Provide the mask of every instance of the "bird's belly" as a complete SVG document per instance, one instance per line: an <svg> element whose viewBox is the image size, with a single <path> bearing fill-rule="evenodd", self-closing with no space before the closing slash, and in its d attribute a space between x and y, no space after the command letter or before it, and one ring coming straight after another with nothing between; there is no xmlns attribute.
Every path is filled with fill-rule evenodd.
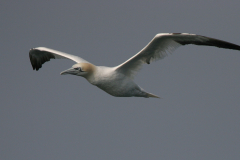
<svg viewBox="0 0 240 160"><path fill-rule="evenodd" d="M99 83L96 84L97 87L103 90L109 94L118 97L127 97L136 96L140 94L142 92L139 86L135 84L132 80L128 79L120 78L116 78L118 79L110 80L104 80Z"/></svg>

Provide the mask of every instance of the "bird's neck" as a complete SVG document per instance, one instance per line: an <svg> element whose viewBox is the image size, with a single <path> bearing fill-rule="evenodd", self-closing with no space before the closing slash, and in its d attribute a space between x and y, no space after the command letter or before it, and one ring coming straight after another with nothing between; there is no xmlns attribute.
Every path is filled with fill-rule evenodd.
<svg viewBox="0 0 240 160"><path fill-rule="evenodd" d="M83 78L86 78L91 84L96 85L100 83L105 82L113 78L115 69L111 67L99 66L94 66L94 71L89 74L88 74Z"/></svg>

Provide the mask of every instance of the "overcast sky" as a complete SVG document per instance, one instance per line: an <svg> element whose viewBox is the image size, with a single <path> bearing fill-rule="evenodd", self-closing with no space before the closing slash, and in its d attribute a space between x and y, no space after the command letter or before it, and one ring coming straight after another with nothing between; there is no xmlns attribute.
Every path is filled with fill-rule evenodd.
<svg viewBox="0 0 240 160"><path fill-rule="evenodd" d="M240 156L240 104L240 51L198 46L183 46L164 59L143 67L135 78L136 83L147 91L162 97L162 99L146 98L119 98L109 95L98 88L88 83L84 78L70 75L61 76L60 72L71 67L75 62L68 60L52 60L44 64L40 71L33 71L29 59L28 52L30 48L43 46L79 56L96 65L115 66L123 62L138 52L158 33L179 32L194 33L240 44L240 0L194 1L173 1L169 0L145 1L140 0L132 1L110 1L105 0L97 1L88 0L84 1L51 1L47 0L37 1L12 1L2 0L0 7L0 44L1 48L0 69L1 76L0 85L0 160L54 160L79 159L118 160L127 159L136 160L157 159L171 160L175 159L192 160L224 160L228 159L238 160Z"/></svg>

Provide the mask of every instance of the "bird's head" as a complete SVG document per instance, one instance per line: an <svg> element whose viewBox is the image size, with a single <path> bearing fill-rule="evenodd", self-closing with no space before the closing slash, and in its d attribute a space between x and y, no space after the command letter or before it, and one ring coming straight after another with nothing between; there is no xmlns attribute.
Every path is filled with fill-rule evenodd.
<svg viewBox="0 0 240 160"><path fill-rule="evenodd" d="M92 65L94 64L86 63L78 63L74 65L73 64L72 68L66 70L60 73L62 75L70 74L78 76L81 76L86 78L94 73L96 69L96 66Z"/></svg>

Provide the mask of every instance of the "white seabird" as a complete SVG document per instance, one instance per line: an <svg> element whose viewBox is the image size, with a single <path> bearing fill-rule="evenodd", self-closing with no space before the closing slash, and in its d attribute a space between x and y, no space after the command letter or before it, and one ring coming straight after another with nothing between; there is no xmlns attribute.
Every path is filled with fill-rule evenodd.
<svg viewBox="0 0 240 160"><path fill-rule="evenodd" d="M160 33L155 36L142 50L132 57L123 63L115 67L96 66L93 64L77 56L65 53L51 49L43 47L39 47L30 49L29 54L30 59L33 69L39 70L42 66L42 64L51 59L61 59L63 58L70 59L76 62L71 68L60 73L61 75L70 74L83 77L87 79L90 83L98 87L113 96L120 97L133 97L131 96L150 98L148 97L160 98L152 93L149 93L144 90L133 81L133 78L135 74L141 67L144 63L150 64L152 61L164 58L167 54L172 52L180 46L184 45L193 44L198 45L213 46L221 48L231 49L236 50L240 50L240 46L235 44L216 39L211 38L194 34L184 33Z"/></svg>

